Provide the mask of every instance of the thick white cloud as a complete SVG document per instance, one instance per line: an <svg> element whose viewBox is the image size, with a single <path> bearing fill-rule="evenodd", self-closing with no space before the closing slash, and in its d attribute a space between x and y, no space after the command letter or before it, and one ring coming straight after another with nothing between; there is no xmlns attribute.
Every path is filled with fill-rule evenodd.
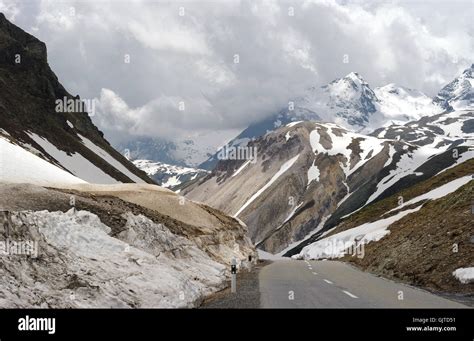
<svg viewBox="0 0 474 341"><path fill-rule="evenodd" d="M18 3L0 0L0 9L8 11L15 22L47 43L51 65L67 89L86 98L101 99L100 111L94 120L111 135L143 134L162 137L193 134L197 131L239 128L273 113L307 86L323 84L357 70L373 87L393 82L422 90L431 95L473 61L474 43L472 17L474 6L472 1L312 1L187 1L178 3L149 1L29 1ZM177 110L180 102L185 102L185 111ZM350 63L342 63L346 55ZM129 57L130 64L123 62Z"/></svg>

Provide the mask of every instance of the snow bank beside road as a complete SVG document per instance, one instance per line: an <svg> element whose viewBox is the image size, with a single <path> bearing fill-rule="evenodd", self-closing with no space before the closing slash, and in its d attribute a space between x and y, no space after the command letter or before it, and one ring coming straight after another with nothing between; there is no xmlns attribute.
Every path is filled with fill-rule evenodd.
<svg viewBox="0 0 474 341"><path fill-rule="evenodd" d="M174 235L165 225L155 223L142 215L124 214L126 224L123 231L113 237L110 228L102 223L96 215L86 211L76 211L71 210L67 212L27 211L12 213L13 229L21 230L21 226L27 226L32 236L36 235L39 240L39 259L47 260L45 267L36 261L25 261L18 257L8 256L3 260L6 271L0 280L0 307L37 307L46 302L48 307L71 307L75 308L88 307L155 307L159 308L192 307L204 297L222 288L225 280L225 266L213 260L193 242L181 236ZM21 269L21 277L14 274L14 269ZM33 277L35 284L33 290L30 281Z"/></svg>

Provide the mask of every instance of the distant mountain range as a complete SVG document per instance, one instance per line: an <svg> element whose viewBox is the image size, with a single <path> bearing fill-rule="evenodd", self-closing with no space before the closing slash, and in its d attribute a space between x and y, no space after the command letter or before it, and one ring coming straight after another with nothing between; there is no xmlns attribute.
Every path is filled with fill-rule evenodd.
<svg viewBox="0 0 474 341"><path fill-rule="evenodd" d="M392 83L372 90L368 83L357 73L353 72L324 86L308 88L301 96L288 100L288 106L262 121L250 125L237 136L230 140L223 148L243 147L252 141L291 122L310 121L333 122L344 128L367 134L382 127L403 125L408 122L418 120L425 116L432 116L454 108L462 110L473 106L473 65L442 89L434 99L417 90L406 88ZM174 173L171 166L177 166L199 170L211 170L217 165L219 151L216 147L215 138L205 138L169 141L161 139L142 137L119 146L120 150L129 149L133 159L149 160L150 163L161 163L169 165L162 175L158 173L153 174L154 179L168 179L183 178L179 172ZM144 163L137 163L138 167L147 172ZM219 141L225 141L226 136L221 136Z"/></svg>
<svg viewBox="0 0 474 341"><path fill-rule="evenodd" d="M182 184L198 179L203 176L207 175L209 171L193 168L171 165L159 162L155 162L148 160L134 160L133 162L135 166L144 171L161 186L172 190L176 189Z"/></svg>
<svg viewBox="0 0 474 341"><path fill-rule="evenodd" d="M129 141L123 142L115 147L122 152L128 151L132 160L149 160L153 162L159 162L172 165L184 167L197 168L210 157L222 146L235 136L235 133L216 131L203 133L185 138L166 139L158 137L151 137L141 136Z"/></svg>
<svg viewBox="0 0 474 341"><path fill-rule="evenodd" d="M364 133L369 133L375 129L393 124L401 124L455 108L460 109L468 109L473 107L473 94L474 90L473 65L465 71L458 77L440 90L439 94L433 99L429 97L420 91L406 88L392 84L376 88L372 90L367 82L357 73L353 72L346 76L321 87L311 87L301 96L289 101L289 106L281 110L273 116L262 121L251 125L235 138L228 143L228 147L245 145L252 140L291 122L310 120L335 123L345 128ZM198 167L205 169L211 169L216 165L218 152Z"/></svg>

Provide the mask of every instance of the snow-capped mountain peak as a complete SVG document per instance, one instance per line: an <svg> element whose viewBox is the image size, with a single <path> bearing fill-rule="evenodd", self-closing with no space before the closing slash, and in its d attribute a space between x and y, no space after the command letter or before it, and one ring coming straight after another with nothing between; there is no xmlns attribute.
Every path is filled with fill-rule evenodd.
<svg viewBox="0 0 474 341"><path fill-rule="evenodd" d="M435 97L434 102L446 109L453 108L451 109L460 110L467 109L469 110L474 108L474 63L470 67L463 71L463 73L458 77L441 89L437 96Z"/></svg>
<svg viewBox="0 0 474 341"><path fill-rule="evenodd" d="M321 87L313 87L308 90L305 95L298 99L295 106L301 109L303 108L314 113L324 121L333 121L347 127L355 127L359 129L364 127L369 123L370 117L376 110L377 97L366 81L357 72L351 72L347 76L335 80Z"/></svg>
<svg viewBox="0 0 474 341"><path fill-rule="evenodd" d="M353 81L354 82L362 84L367 84L367 83L362 77L359 73L355 72L350 72L348 75L343 78L344 79L349 79Z"/></svg>

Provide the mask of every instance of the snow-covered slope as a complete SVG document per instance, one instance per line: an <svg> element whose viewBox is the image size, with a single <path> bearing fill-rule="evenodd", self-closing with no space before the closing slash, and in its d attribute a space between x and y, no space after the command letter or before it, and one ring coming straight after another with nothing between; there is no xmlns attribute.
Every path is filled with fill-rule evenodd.
<svg viewBox="0 0 474 341"><path fill-rule="evenodd" d="M349 249L355 254L357 249L356 248L369 243L377 241L390 233L387 229L390 225L406 216L419 210L421 206L400 212L388 218L381 219L370 223L366 223L348 230L321 239L305 247L299 254L292 256L295 259L303 259L307 260L314 259L325 259L340 258L346 255Z"/></svg>
<svg viewBox="0 0 474 341"><path fill-rule="evenodd" d="M209 173L209 172L205 170L186 167L177 166L149 160L133 160L134 165L145 172L161 186L167 188L173 188L182 184L188 181L192 181Z"/></svg>
<svg viewBox="0 0 474 341"><path fill-rule="evenodd" d="M48 162L36 155L15 144L11 143L5 138L0 136L0 181L15 183L34 183L44 185L51 185L57 183L63 184L74 183L83 183L83 180L60 168Z"/></svg>
<svg viewBox="0 0 474 341"><path fill-rule="evenodd" d="M37 151L38 154L42 155L45 159L52 158L57 164L73 174L87 181L95 183L117 183L118 181L100 169L79 153L67 153L57 148L46 139L32 133L27 134L41 147L44 152Z"/></svg>
<svg viewBox="0 0 474 341"><path fill-rule="evenodd" d="M424 116L429 116L440 113L443 109L438 105L434 103L432 98L417 90L401 87L392 83L382 87L375 88L374 92L378 99L377 108L382 114L383 120L379 127L387 124L387 122L392 123L402 124L408 121L417 120Z"/></svg>
<svg viewBox="0 0 474 341"><path fill-rule="evenodd" d="M78 134L79 137L84 145L95 154L102 158L106 162L136 183L146 183L141 178L134 174L121 163L103 149L82 135Z"/></svg>
<svg viewBox="0 0 474 341"><path fill-rule="evenodd" d="M444 112L440 114L424 117L418 121L414 121L401 125L393 125L375 130L371 135L383 138L402 140L418 146L432 145L433 147L437 147L448 144L458 140L469 141L474 139L474 110L457 110Z"/></svg>

